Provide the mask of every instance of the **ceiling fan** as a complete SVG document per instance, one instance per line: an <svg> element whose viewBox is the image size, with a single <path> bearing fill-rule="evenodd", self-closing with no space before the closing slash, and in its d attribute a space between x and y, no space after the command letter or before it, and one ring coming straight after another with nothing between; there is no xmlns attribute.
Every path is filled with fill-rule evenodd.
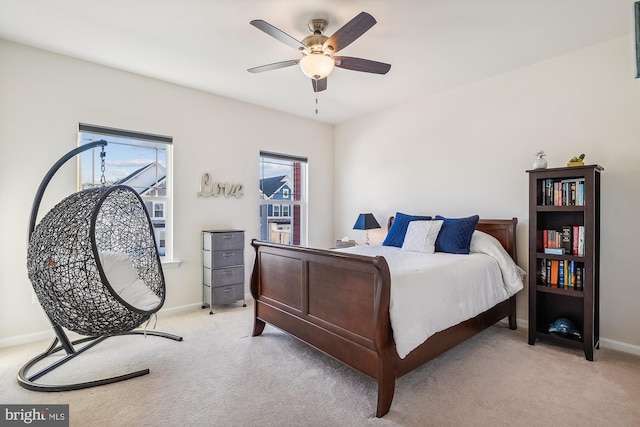
<svg viewBox="0 0 640 427"><path fill-rule="evenodd" d="M323 19L312 19L308 25L309 29L313 34L305 37L301 42L263 20L253 20L249 23L278 40L300 51L302 58L268 64L248 69L249 72L256 73L278 69L299 64L304 74L311 79L314 92L319 92L327 89L327 77L335 67L356 71L380 74L386 74L391 68L390 64L359 58L344 56L333 56L338 52L349 45L376 24L376 20L367 12L363 11L329 37L322 34L328 23Z"/></svg>

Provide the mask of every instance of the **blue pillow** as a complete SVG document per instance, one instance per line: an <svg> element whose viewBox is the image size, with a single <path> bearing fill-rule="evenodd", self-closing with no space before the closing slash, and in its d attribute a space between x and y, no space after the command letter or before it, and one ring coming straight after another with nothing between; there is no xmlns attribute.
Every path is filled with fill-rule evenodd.
<svg viewBox="0 0 640 427"><path fill-rule="evenodd" d="M431 220L432 216L422 216L408 215L398 212L397 212L394 218L394 220L382 245L389 246L402 247L409 223L415 220Z"/></svg>
<svg viewBox="0 0 640 427"><path fill-rule="evenodd" d="M471 239L479 219L479 215L461 218L445 218L438 215L435 219L444 221L435 243L435 251L456 254L469 254Z"/></svg>

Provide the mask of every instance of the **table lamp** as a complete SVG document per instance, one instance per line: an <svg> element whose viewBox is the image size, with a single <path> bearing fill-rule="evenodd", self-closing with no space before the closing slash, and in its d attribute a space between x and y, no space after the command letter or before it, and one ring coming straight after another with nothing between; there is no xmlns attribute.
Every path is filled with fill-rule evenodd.
<svg viewBox="0 0 640 427"><path fill-rule="evenodd" d="M361 213L357 219L353 229L360 230L366 230L366 234L365 245L369 245L369 234L368 230L373 229L381 228L379 224L375 218L372 213Z"/></svg>

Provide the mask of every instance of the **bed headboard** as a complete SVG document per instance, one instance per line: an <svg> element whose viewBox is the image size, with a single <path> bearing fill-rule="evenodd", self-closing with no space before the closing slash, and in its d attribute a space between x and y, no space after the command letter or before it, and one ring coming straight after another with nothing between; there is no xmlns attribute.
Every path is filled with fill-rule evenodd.
<svg viewBox="0 0 640 427"><path fill-rule="evenodd" d="M516 235L516 228L518 220L516 217L509 219L480 219L476 227L477 230L484 232L496 238L502 245L512 258L517 263ZM387 226L387 231L391 226L395 217L391 216L388 221Z"/></svg>

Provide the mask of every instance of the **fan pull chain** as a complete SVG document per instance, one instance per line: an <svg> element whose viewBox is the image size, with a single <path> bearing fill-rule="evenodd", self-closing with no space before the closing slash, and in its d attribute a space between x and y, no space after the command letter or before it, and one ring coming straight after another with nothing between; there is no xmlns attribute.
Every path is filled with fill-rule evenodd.
<svg viewBox="0 0 640 427"><path fill-rule="evenodd" d="M102 186L106 186L105 169L105 161L106 153L103 146L100 154L101 162L101 176L100 181Z"/></svg>
<svg viewBox="0 0 640 427"><path fill-rule="evenodd" d="M313 82L314 91L315 97L315 113L317 116L318 112L318 83L319 81L318 76L314 76L316 77L312 80Z"/></svg>

